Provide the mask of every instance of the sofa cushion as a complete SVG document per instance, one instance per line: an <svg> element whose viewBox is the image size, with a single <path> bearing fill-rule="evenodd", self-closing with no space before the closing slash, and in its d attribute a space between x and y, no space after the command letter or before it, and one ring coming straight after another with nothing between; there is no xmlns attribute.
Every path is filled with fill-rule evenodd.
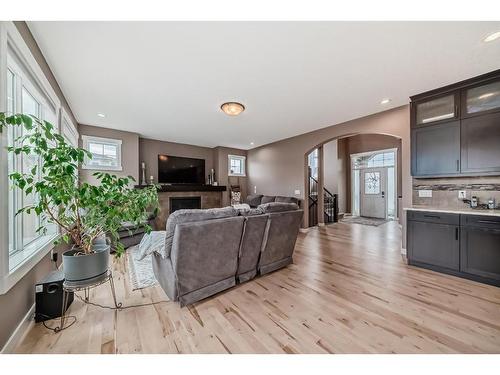
<svg viewBox="0 0 500 375"><path fill-rule="evenodd" d="M278 196L276 196L275 202L288 203L294 203L298 205L298 199L294 197Z"/></svg>
<svg viewBox="0 0 500 375"><path fill-rule="evenodd" d="M247 204L251 207L256 207L260 204L261 204L262 195L248 195L245 200Z"/></svg>
<svg viewBox="0 0 500 375"><path fill-rule="evenodd" d="M294 203L278 202L269 202L271 203L262 204L258 206L263 212L263 213L280 212L297 210L299 209L298 205Z"/></svg>
<svg viewBox="0 0 500 375"><path fill-rule="evenodd" d="M165 252L167 258L170 254L171 248L176 225L182 223L202 221L229 217L238 216L238 211L232 207L226 207L222 208L202 209L186 209L178 210L171 214L168 218L166 225Z"/></svg>
<svg viewBox="0 0 500 375"><path fill-rule="evenodd" d="M274 196L269 196L265 195L262 197L261 204L271 203L269 202L275 202L276 197Z"/></svg>

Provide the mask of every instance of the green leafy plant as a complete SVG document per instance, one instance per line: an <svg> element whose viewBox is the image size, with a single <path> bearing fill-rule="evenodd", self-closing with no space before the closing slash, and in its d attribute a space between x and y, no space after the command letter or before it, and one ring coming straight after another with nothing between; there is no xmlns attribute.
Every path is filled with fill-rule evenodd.
<svg viewBox="0 0 500 375"><path fill-rule="evenodd" d="M45 217L44 224L37 231L45 235L47 224L57 224L61 229L61 237L56 241L71 244L85 254L93 253L93 241L102 236L109 236L112 240L118 256L125 250L119 240L119 231L125 221L137 226L144 225L147 233L151 231L150 225L144 224L148 218L148 211L158 210L157 186L149 186L143 189L134 189L129 186L134 180L131 176L123 178L108 173L94 172L99 184L79 183L77 178L79 165L87 158L92 158L92 154L83 149L74 147L55 131L53 125L36 117L22 114L8 115L0 111L0 132L10 126L24 128L24 135L17 138L12 146L7 151L16 154L37 155L41 161L39 166L35 166L27 173L16 172L9 175L13 185L19 188L26 194L35 194L34 204L21 208L17 214L24 212L29 213L34 212Z"/></svg>

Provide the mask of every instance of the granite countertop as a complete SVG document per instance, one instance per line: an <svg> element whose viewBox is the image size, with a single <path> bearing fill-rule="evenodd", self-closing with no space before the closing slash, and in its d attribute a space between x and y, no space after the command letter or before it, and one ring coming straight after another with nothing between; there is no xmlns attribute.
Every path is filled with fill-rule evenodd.
<svg viewBox="0 0 500 375"><path fill-rule="evenodd" d="M457 209L453 208L448 208L425 206L414 205L414 206L404 208L405 211L419 211L436 212L458 214L478 215L491 216L500 216L500 209L492 209L494 210L487 209L483 209L461 208Z"/></svg>

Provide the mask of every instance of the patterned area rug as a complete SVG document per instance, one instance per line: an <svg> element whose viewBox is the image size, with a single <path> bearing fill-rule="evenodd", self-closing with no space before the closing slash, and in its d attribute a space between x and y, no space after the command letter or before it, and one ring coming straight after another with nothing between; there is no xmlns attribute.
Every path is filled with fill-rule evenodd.
<svg viewBox="0 0 500 375"><path fill-rule="evenodd" d="M128 272L130 279L131 285L133 290L141 289L157 285L158 283L154 275L152 264L152 255L147 256L142 260L136 260L139 248L138 245L128 248L126 254L127 258Z"/></svg>
<svg viewBox="0 0 500 375"><path fill-rule="evenodd" d="M342 220L343 224L344 223L352 224L350 223L359 224L373 226L379 226L389 221L385 219L372 218L355 216L345 216Z"/></svg>

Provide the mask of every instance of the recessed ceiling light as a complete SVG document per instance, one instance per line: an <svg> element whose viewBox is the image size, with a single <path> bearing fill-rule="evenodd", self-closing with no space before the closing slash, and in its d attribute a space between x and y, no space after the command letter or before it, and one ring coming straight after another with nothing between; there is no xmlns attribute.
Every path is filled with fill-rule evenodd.
<svg viewBox="0 0 500 375"><path fill-rule="evenodd" d="M235 102L227 102L221 105L221 110L228 115L232 116L236 116L243 112L245 108L241 103Z"/></svg>
<svg viewBox="0 0 500 375"><path fill-rule="evenodd" d="M383 99L380 103L383 105L387 104L392 100L388 98L384 98L386 99Z"/></svg>
<svg viewBox="0 0 500 375"><path fill-rule="evenodd" d="M498 31L493 33L492 33L487 36L484 38L484 42L491 42L499 38L500 38L500 31Z"/></svg>
<svg viewBox="0 0 500 375"><path fill-rule="evenodd" d="M102 118L106 117L105 116L104 114L100 113L99 113L96 115Z"/></svg>
<svg viewBox="0 0 500 375"><path fill-rule="evenodd" d="M254 145L254 142L250 142L250 145Z"/></svg>

